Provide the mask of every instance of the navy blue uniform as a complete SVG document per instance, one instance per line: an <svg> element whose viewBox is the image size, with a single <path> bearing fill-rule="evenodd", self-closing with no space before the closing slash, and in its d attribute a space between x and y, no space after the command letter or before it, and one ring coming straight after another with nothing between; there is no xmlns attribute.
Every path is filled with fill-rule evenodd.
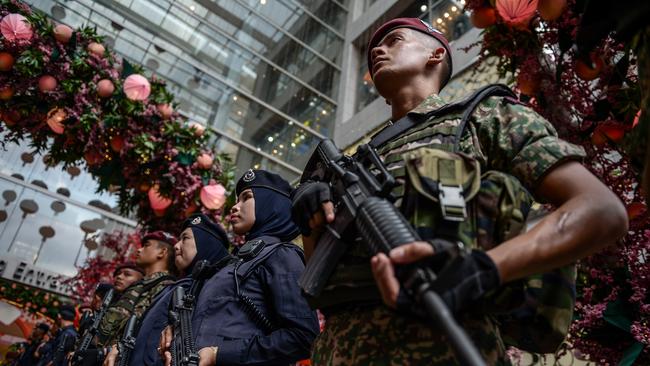
<svg viewBox="0 0 650 366"><path fill-rule="evenodd" d="M56 336L51 344L51 347L48 347L39 361L38 365L46 365L50 362L53 362L52 366L66 366L67 364L65 357L61 357L72 351L77 337L77 333L73 325L59 329ZM57 357L57 354L63 345L64 354Z"/></svg>
<svg viewBox="0 0 650 366"><path fill-rule="evenodd" d="M278 238L264 236L259 238L265 241L266 246L258 256L240 265L238 270L241 292L251 298L260 311L268 317L278 328L267 335L244 310L237 297L233 275L235 264L228 265L206 282L199 296L193 319L193 328L195 333L197 349L210 346L218 346L217 365L285 365L309 357L311 345L319 331L317 317L301 295L297 281L304 268L304 262L301 249L293 244L278 244Z"/></svg>

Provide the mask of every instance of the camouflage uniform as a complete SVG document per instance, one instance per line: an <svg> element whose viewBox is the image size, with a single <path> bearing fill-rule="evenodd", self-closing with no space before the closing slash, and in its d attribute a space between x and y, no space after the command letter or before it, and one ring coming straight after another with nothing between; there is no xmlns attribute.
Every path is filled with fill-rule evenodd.
<svg viewBox="0 0 650 366"><path fill-rule="evenodd" d="M352 294L356 302L370 304L344 307L328 314L324 331L315 342L312 359L314 365L450 365L459 363L448 344L444 335L422 320L399 314L382 305L377 305L378 291L371 274L368 257L363 248L353 246L337 269L334 277L355 272L354 283L349 283L346 294ZM551 124L530 109L508 98L492 97L481 102L474 112L461 139L460 150L478 160L482 171L494 170L513 175L532 193L546 173L563 161L583 158L584 152L581 148L560 140ZM436 148L449 151L454 142L454 134L461 119L461 111L439 117L433 117L396 137L378 149L389 169L401 184L405 183L405 169L402 153L421 147ZM509 364L501 336L494 319L479 311L461 315L458 319L489 364ZM443 106L445 102L436 94L432 94L410 113L424 114ZM431 213L417 211L409 220L416 226ZM478 247L476 234L460 236L467 246ZM467 233L476 232L475 223L468 219L460 230ZM399 199L403 194L403 185L393 192Z"/></svg>
<svg viewBox="0 0 650 366"><path fill-rule="evenodd" d="M117 342L123 333L123 328L131 314L134 313L139 317L148 309L156 295L167 286L175 283L168 272L157 272L146 277L127 288L116 303L111 306L107 311L99 326L98 337L98 345L103 346L111 345ZM159 279L166 276L171 278L161 280Z"/></svg>

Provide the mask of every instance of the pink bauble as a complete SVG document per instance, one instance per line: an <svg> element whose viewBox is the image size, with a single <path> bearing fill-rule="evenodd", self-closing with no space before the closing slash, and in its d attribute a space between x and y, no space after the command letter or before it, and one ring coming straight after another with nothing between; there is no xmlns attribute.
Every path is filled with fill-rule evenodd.
<svg viewBox="0 0 650 366"><path fill-rule="evenodd" d="M29 40L33 37L33 32L32 28L30 24L24 16L15 13L11 13L2 18L0 22L0 31L4 37L9 41L24 40Z"/></svg>
<svg viewBox="0 0 650 366"><path fill-rule="evenodd" d="M73 34L73 30L72 28L68 26L63 24L58 24L54 29L54 36L57 41L61 43L68 43Z"/></svg>
<svg viewBox="0 0 650 366"><path fill-rule="evenodd" d="M213 157L209 154L205 153L201 153L197 158L197 162L198 166L202 169L210 169L213 163Z"/></svg>
<svg viewBox="0 0 650 366"><path fill-rule="evenodd" d="M527 27L530 21L535 14L536 10L537 10L538 0L496 0L496 7L497 11L507 25L517 28L523 28Z"/></svg>
<svg viewBox="0 0 650 366"><path fill-rule="evenodd" d="M172 204L172 200L168 198L162 197L159 192L159 187L157 184L150 188L148 192L148 196L151 208L155 211L165 210L167 208Z"/></svg>
<svg viewBox="0 0 650 366"><path fill-rule="evenodd" d="M205 207L211 210L215 210L222 207L226 200L225 189L222 185L215 182L211 180L211 184L203 187L200 192L200 199L204 207Z"/></svg>
<svg viewBox="0 0 650 366"><path fill-rule="evenodd" d="M168 119L172 116L173 112L173 107L169 104L157 104L157 109L163 119Z"/></svg>
<svg viewBox="0 0 650 366"><path fill-rule="evenodd" d="M143 76L138 74L134 74L127 77L125 81L123 86L123 90L129 100L145 100L149 95L151 91L149 81Z"/></svg>
<svg viewBox="0 0 650 366"><path fill-rule="evenodd" d="M99 97L105 98L110 97L113 93L115 88L114 85L111 80L107 79L103 79L98 82L97 87L97 93Z"/></svg>
<svg viewBox="0 0 650 366"><path fill-rule="evenodd" d="M39 90L42 92L46 92L53 91L57 86L57 80L52 76L49 75L45 75L40 77L39 82Z"/></svg>
<svg viewBox="0 0 650 366"><path fill-rule="evenodd" d="M98 57L103 57L105 52L105 48L102 44L94 42L91 42L87 47L88 52L92 53Z"/></svg>
<svg viewBox="0 0 650 366"><path fill-rule="evenodd" d="M194 131L194 135L198 137L202 136L204 134L205 128L203 125L197 122L191 122L188 124L188 128L192 129Z"/></svg>

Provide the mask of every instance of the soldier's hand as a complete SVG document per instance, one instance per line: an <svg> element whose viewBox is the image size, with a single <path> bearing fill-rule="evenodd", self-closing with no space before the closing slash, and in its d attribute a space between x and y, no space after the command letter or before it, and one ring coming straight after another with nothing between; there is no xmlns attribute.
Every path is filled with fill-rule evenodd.
<svg viewBox="0 0 650 366"><path fill-rule="evenodd" d="M112 346L112 347L109 353L107 354L103 364L103 366L114 366L116 359L118 355L118 350L116 346Z"/></svg>
<svg viewBox="0 0 650 366"><path fill-rule="evenodd" d="M216 365L216 358L217 352L215 351L219 348L213 347L203 347L199 352L199 366L209 366Z"/></svg>
<svg viewBox="0 0 650 366"><path fill-rule="evenodd" d="M386 305L394 309L397 307L397 300L400 290L400 285L395 275L394 264L406 264L415 262L434 255L434 248L430 243L424 242L414 242L408 244L402 245L396 248L392 249L388 257L384 253L380 253L371 258L371 264L373 275L380 291L383 300Z"/></svg>
<svg viewBox="0 0 650 366"><path fill-rule="evenodd" d="M169 351L173 335L171 326L167 326L161 333L161 335L158 348L157 349L166 366L171 365L171 352Z"/></svg>
<svg viewBox="0 0 650 366"><path fill-rule="evenodd" d="M311 236L312 230L320 231L326 223L330 223L334 221L334 208L331 199L331 194L329 186L325 183L321 182L304 182L291 193L292 207L292 216L294 221L300 229L301 233L305 236Z"/></svg>

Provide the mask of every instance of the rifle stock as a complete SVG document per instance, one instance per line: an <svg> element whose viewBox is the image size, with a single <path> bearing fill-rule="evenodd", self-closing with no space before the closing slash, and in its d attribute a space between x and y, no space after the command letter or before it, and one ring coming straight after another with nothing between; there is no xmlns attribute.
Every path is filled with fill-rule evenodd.
<svg viewBox="0 0 650 366"><path fill-rule="evenodd" d="M118 349L118 358L116 364L119 366L127 366L129 363L132 350L134 349L136 340L134 335L137 322L137 317L134 313L129 319L127 323L122 337L117 345Z"/></svg>
<svg viewBox="0 0 650 366"><path fill-rule="evenodd" d="M99 329L100 324L112 302L115 292L114 288L110 288L106 293L102 301L102 304L99 310L95 315L91 325L84 333L81 338L78 346L71 362L72 366L78 366L82 365L84 361L83 358L97 333Z"/></svg>
<svg viewBox="0 0 650 366"><path fill-rule="evenodd" d="M173 336L170 349L172 360L171 366L198 366L199 362L199 356L194 343L191 325L191 319L194 302L194 296L189 292L188 294L182 286L178 286L173 289L172 300L169 312L169 323L172 328L172 332Z"/></svg>

